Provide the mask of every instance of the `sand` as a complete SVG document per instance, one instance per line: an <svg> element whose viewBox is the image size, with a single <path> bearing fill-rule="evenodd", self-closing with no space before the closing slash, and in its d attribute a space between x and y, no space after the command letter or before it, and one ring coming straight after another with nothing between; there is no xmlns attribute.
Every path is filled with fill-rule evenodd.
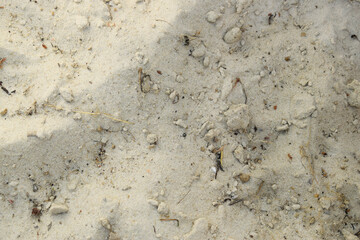
<svg viewBox="0 0 360 240"><path fill-rule="evenodd" d="M359 196L360 172L359 128L360 100L360 2L347 0L289 1L231 0L227 1L133 0L75 0L31 1L13 0L0 3L0 167L0 239L63 239L110 240L151 239L188 240L217 239L221 240L264 239L336 239L355 240L360 238L360 200Z"/></svg>

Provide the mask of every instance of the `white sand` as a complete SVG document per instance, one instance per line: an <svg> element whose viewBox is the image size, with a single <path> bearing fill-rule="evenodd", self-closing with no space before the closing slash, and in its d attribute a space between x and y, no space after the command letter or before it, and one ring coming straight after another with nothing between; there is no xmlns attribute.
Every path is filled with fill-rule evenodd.
<svg viewBox="0 0 360 240"><path fill-rule="evenodd" d="M262 1L240 0L218 1L144 0L53 0L13 0L0 3L0 58L4 58L0 72L3 89L0 93L0 208L0 239L85 239L89 240L126 239L240 240L245 239L358 239L360 214L360 151L359 124L360 104L360 1L339 0L299 1ZM222 158L222 171L215 172L219 167L218 158Z"/></svg>

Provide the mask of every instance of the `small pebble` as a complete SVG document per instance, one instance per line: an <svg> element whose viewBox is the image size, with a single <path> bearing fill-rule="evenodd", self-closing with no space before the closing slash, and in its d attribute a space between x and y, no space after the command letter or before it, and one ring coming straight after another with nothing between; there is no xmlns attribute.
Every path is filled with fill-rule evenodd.
<svg viewBox="0 0 360 240"><path fill-rule="evenodd" d="M240 29L241 28L235 27L231 29L224 35L224 41L229 44L235 43L236 42L240 40L241 38L242 33Z"/></svg>
<svg viewBox="0 0 360 240"><path fill-rule="evenodd" d="M239 145L234 151L234 153L233 153L235 158L241 163L244 163L244 151L243 146Z"/></svg>
<svg viewBox="0 0 360 240"><path fill-rule="evenodd" d="M180 119L176 120L178 121L174 121L174 124L185 129L189 128L188 127L184 120Z"/></svg>
<svg viewBox="0 0 360 240"><path fill-rule="evenodd" d="M301 208L300 204L293 204L292 207L294 210L299 210Z"/></svg>
<svg viewBox="0 0 360 240"><path fill-rule="evenodd" d="M176 91L172 91L174 92L170 93L169 97L172 101L173 104L176 104L179 100L180 96L179 98L179 93Z"/></svg>
<svg viewBox="0 0 360 240"><path fill-rule="evenodd" d="M321 197L319 201L321 206L322 206L323 209L327 209L328 210L331 206L331 200L329 198L325 197Z"/></svg>
<svg viewBox="0 0 360 240"><path fill-rule="evenodd" d="M159 214L164 216L168 215L169 211L169 209L166 203L162 202L158 205L158 212Z"/></svg>
<svg viewBox="0 0 360 240"><path fill-rule="evenodd" d="M51 206L49 211L51 215L56 215L60 214L67 213L69 210L68 206L64 204L61 204L53 203Z"/></svg>
<svg viewBox="0 0 360 240"><path fill-rule="evenodd" d="M75 20L75 22L79 30L82 30L86 28L89 24L88 19L86 17L82 16L77 16Z"/></svg>
<svg viewBox="0 0 360 240"><path fill-rule="evenodd" d="M245 183L249 181L250 179L250 175L243 173L242 172L239 176L240 179L242 183Z"/></svg>
<svg viewBox="0 0 360 240"><path fill-rule="evenodd" d="M213 11L211 11L207 13L206 16L206 20L210 23L215 23L220 16L220 15Z"/></svg>
<svg viewBox="0 0 360 240"><path fill-rule="evenodd" d="M157 200L153 199L148 199L147 202L151 205L155 207L158 207L159 206L159 202Z"/></svg>
<svg viewBox="0 0 360 240"><path fill-rule="evenodd" d="M149 144L155 145L157 143L158 139L157 135L155 134L148 134L146 139Z"/></svg>
<svg viewBox="0 0 360 240"><path fill-rule="evenodd" d="M199 58L204 56L206 52L206 50L205 46L201 44L200 46L196 47L192 53L192 56L196 58Z"/></svg>
<svg viewBox="0 0 360 240"><path fill-rule="evenodd" d="M112 227L111 226L110 221L109 223L108 219L104 218L101 218L100 221L101 224L105 229L110 230L111 230Z"/></svg>

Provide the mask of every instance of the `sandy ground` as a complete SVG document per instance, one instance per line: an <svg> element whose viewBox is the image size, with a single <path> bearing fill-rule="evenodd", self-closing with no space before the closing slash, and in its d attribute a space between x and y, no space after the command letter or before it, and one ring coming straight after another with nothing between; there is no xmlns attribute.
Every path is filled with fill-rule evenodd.
<svg viewBox="0 0 360 240"><path fill-rule="evenodd" d="M214 1L154 0L29 0L13 0L0 3L0 167L0 239L76 239L97 240L164 239L174 240L313 239L336 239L355 240L360 238L360 149L359 129L360 125L360 2L345 0L312 1L284 0L253 1L247 0Z"/></svg>

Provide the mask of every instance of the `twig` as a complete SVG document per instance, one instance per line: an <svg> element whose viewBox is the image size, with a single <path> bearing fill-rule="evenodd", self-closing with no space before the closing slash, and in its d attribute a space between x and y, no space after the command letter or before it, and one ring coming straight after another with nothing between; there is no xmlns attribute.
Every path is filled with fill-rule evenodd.
<svg viewBox="0 0 360 240"><path fill-rule="evenodd" d="M155 21L161 21L167 23L171 26L173 26L173 25L165 20L159 19L155 19Z"/></svg>
<svg viewBox="0 0 360 240"><path fill-rule="evenodd" d="M74 110L70 110L71 112L76 113L91 115L101 115L105 117L114 121L121 122L129 124L134 124L134 123L124 120L116 118L113 116L107 113L95 112L87 112ZM53 105L49 104L45 104L43 105L51 107L57 110L66 110L61 107L60 107Z"/></svg>
<svg viewBox="0 0 360 240"><path fill-rule="evenodd" d="M264 182L262 179L262 182L260 184L256 193L256 195L258 195L262 187L263 187Z"/></svg>
<svg viewBox="0 0 360 240"><path fill-rule="evenodd" d="M233 205L242 201L244 199L238 198L236 199L235 199L229 203L229 205Z"/></svg>
<svg viewBox="0 0 360 240"><path fill-rule="evenodd" d="M176 221L177 222L177 226L179 226L179 220L177 219L160 219L160 221Z"/></svg>
<svg viewBox="0 0 360 240"><path fill-rule="evenodd" d="M0 70L2 68L2 64L6 61L6 58L5 57L1 59L0 62Z"/></svg>
<svg viewBox="0 0 360 240"><path fill-rule="evenodd" d="M176 203L178 204L182 201L183 201L186 196L190 193L191 189L189 189L189 191Z"/></svg>

